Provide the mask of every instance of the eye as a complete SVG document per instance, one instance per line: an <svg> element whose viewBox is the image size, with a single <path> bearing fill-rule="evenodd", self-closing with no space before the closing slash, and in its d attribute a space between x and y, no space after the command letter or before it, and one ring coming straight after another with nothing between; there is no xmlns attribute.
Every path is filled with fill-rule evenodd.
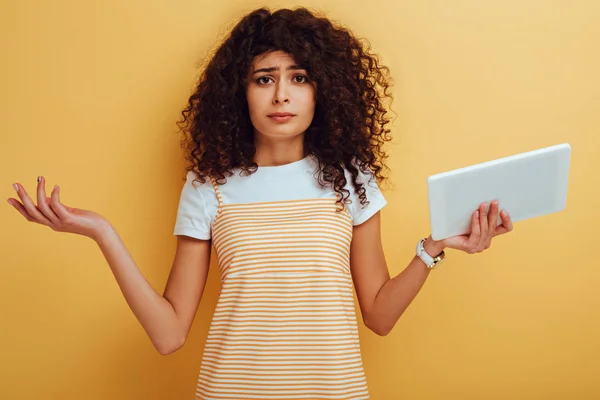
<svg viewBox="0 0 600 400"><path fill-rule="evenodd" d="M293 79L301 78L303 80L299 82L298 81L298 80L295 81L298 83L305 83L309 81L307 80L309 80L307 76L303 75L295 75Z"/></svg>
<svg viewBox="0 0 600 400"><path fill-rule="evenodd" d="M258 78L257 77L256 82L259 84L266 84L270 82L264 80L267 79L265 80L273 79L267 76L263 76Z"/></svg>

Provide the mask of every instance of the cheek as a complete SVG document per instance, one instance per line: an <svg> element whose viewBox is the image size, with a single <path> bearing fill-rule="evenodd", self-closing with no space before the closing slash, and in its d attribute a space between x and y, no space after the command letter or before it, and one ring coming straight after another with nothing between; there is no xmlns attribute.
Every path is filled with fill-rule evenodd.
<svg viewBox="0 0 600 400"><path fill-rule="evenodd" d="M265 114L264 96L262 96L257 92L249 89L246 93L246 99L248 106L248 113L250 118L250 122L256 129L261 129L265 123L261 116Z"/></svg>
<svg viewBox="0 0 600 400"><path fill-rule="evenodd" d="M250 113L251 114L256 111L256 110L258 106L258 102L256 97L256 93L250 90L246 92L246 99L248 104L248 108Z"/></svg>
<svg viewBox="0 0 600 400"><path fill-rule="evenodd" d="M316 105L316 89L314 88L312 88L307 95L307 104L309 104L312 109L314 109Z"/></svg>
<svg viewBox="0 0 600 400"><path fill-rule="evenodd" d="M265 107L265 104L269 104L269 95L268 91L263 88L257 88L252 86L247 89L245 94L249 109L260 109Z"/></svg>
<svg viewBox="0 0 600 400"><path fill-rule="evenodd" d="M309 93L303 100L303 108L308 111L311 115L314 114L315 109L316 105L316 100L313 93Z"/></svg>

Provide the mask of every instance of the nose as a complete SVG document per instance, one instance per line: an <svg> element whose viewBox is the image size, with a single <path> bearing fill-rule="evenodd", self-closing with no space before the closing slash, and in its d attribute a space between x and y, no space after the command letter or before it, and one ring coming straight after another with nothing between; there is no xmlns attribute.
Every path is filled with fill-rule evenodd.
<svg viewBox="0 0 600 400"><path fill-rule="evenodd" d="M277 83L273 99L273 104L275 105L283 103L289 103L289 97L288 88L286 84L286 83L281 80Z"/></svg>

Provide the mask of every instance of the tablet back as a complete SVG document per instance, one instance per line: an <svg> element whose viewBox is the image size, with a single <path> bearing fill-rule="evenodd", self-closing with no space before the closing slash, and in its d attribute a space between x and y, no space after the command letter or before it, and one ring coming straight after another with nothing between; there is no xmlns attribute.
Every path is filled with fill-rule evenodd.
<svg viewBox="0 0 600 400"><path fill-rule="evenodd" d="M489 204L497 198L501 210L505 208L514 222L562 211L566 206L567 190L571 148L568 143L564 143L548 147L429 176L427 180L431 232L433 240L440 240L453 236L471 233L471 216L481 203ZM497 224L502 224L499 216Z"/></svg>

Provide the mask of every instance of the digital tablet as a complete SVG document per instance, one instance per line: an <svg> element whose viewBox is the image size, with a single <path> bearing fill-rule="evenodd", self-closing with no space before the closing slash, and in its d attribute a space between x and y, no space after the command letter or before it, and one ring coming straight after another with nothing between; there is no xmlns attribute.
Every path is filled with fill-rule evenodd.
<svg viewBox="0 0 600 400"><path fill-rule="evenodd" d="M505 209L513 222L520 221L562 211L566 206L571 147L568 143L551 146L429 176L427 181L431 235L434 240L441 240L457 235L470 234L472 213L483 203L489 204L494 200L498 200L500 210ZM501 220L499 215L497 224L501 225Z"/></svg>

